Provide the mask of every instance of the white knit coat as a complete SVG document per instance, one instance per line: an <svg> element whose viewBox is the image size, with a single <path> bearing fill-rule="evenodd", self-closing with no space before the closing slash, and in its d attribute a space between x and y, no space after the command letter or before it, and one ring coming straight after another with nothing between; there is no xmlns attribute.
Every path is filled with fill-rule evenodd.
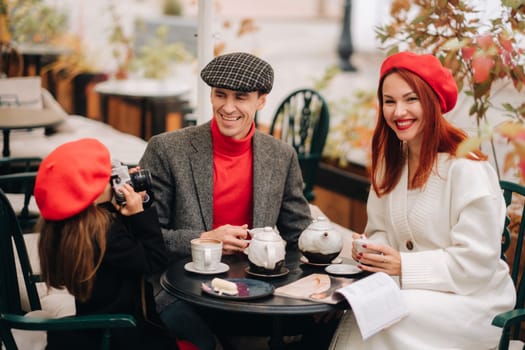
<svg viewBox="0 0 525 350"><path fill-rule="evenodd" d="M501 239L506 209L495 171L488 162L451 158L446 154L440 154L436 168L426 184L417 194L411 210L407 211L408 169L406 165L399 183L391 193L380 198L371 190L367 205L368 221L365 230L370 239L377 243L390 245L401 253L402 272L399 280L403 297L409 309L409 315L392 326L363 341L352 313L346 312L332 343L332 349L398 349L402 350L449 349L478 350L495 348L500 336L500 329L490 325L495 314L512 309L515 302L515 290L505 262L500 259ZM413 249L409 250L408 240L412 243Z"/></svg>

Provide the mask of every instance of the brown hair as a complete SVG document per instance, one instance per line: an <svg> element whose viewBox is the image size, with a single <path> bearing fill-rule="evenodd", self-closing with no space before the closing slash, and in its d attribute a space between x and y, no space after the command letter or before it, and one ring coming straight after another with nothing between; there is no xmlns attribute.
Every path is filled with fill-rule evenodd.
<svg viewBox="0 0 525 350"><path fill-rule="evenodd" d="M408 84L418 96L424 115L423 135L418 169L416 169L412 180L411 187L416 188L422 187L427 181L436 162L438 153L448 153L455 156L459 144L468 137L465 132L449 123L442 115L438 98L430 86L417 75L405 69L395 68L381 79L377 93L379 101L378 117L372 140L372 186L378 197L391 192L398 183L406 160L403 142L398 139L394 131L387 125L383 113L383 100L382 89L385 78L394 72L399 74ZM467 158L477 160L486 160L487 156L477 149Z"/></svg>
<svg viewBox="0 0 525 350"><path fill-rule="evenodd" d="M48 287L60 288L65 286L69 292L82 302L86 301L91 297L95 274L102 261L106 247L106 233L109 227L111 216L107 210L92 205L78 214L65 220L55 221L42 220L41 225L39 247L39 252L42 278Z"/></svg>

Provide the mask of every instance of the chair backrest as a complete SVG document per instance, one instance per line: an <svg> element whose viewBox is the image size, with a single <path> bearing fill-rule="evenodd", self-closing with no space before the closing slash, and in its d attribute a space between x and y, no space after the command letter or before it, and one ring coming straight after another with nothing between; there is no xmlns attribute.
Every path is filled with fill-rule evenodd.
<svg viewBox="0 0 525 350"><path fill-rule="evenodd" d="M37 310L41 309L39 297L37 292L36 283L38 280L38 276L34 275L30 263L21 228L19 224L15 213L9 201L4 192L0 188L0 313L6 313L20 315L24 315L28 310L23 310L22 305L18 278L16 269L15 254L17 255L23 276L27 298L31 310Z"/></svg>
<svg viewBox="0 0 525 350"><path fill-rule="evenodd" d="M29 172L38 170L38 168L43 158L37 157L2 157L0 160L0 175L4 175L14 173Z"/></svg>
<svg viewBox="0 0 525 350"><path fill-rule="evenodd" d="M21 195L21 201L16 202L11 201L11 205L14 207L18 220L23 232L33 232L34 227L39 217L38 211L30 211L30 202L33 195L34 182L36 177L36 170L42 158L32 157L30 158L4 158L0 159L0 188L7 194L9 199L13 199L14 196L10 198L8 194L17 194Z"/></svg>
<svg viewBox="0 0 525 350"><path fill-rule="evenodd" d="M525 280L522 273L523 271L522 266L525 262L525 259L522 263L522 258L523 244L525 236L525 220L523 220L525 213L525 187L515 183L501 180L500 183L508 210L507 216L505 220L505 225L502 238L502 259L510 263L511 276L517 289L518 295L516 306L520 308L524 306L525 288Z"/></svg>
<svg viewBox="0 0 525 350"><path fill-rule="evenodd" d="M517 291L517 298L515 308L523 308L525 299L525 281L523 275L525 260L522 260L523 245L525 233L525 187L516 183L501 180L500 183L508 210L502 237L502 247L501 258L508 262L511 271L511 275ZM519 326L515 331L515 338L518 338Z"/></svg>
<svg viewBox="0 0 525 350"><path fill-rule="evenodd" d="M21 229L14 211L4 192L0 188L0 349L3 342L7 350L18 350L15 338L11 330L15 329L32 331L39 330L64 330L97 329L103 330L100 349L110 349L111 343L111 328L136 327L136 322L133 316L124 314L103 314L60 318L54 319L47 318L25 317L26 312L40 310L41 306L36 284L39 278L33 273ZM31 310L23 310L15 260L15 252L18 257L23 276L23 282L26 288L27 298Z"/></svg>
<svg viewBox="0 0 525 350"><path fill-rule="evenodd" d="M317 91L307 88L295 90L285 98L279 106L274 116L270 129L270 134L281 139L294 147L297 152L302 171L305 186L303 192L308 201L312 201L315 197L313 190L319 165L322 155L329 129L330 118L328 105L324 99Z"/></svg>

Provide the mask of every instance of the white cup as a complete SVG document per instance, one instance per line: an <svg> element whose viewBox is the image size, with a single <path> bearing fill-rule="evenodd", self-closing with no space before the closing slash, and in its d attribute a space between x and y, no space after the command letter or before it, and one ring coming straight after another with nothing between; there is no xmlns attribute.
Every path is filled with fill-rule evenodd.
<svg viewBox="0 0 525 350"><path fill-rule="evenodd" d="M360 238L358 239L354 239L353 242L355 243L357 252L362 253L368 253L379 254L379 252L378 251L367 248L365 248L362 246L372 242L365 238Z"/></svg>
<svg viewBox="0 0 525 350"><path fill-rule="evenodd" d="M222 257L222 241L214 239L204 238L198 238L191 240L191 251L193 267L197 270L204 271L213 271L217 269Z"/></svg>

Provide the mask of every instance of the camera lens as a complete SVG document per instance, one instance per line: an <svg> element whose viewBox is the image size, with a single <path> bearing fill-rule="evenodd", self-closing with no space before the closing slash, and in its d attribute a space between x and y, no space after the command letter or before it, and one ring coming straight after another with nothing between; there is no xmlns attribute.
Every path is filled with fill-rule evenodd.
<svg viewBox="0 0 525 350"><path fill-rule="evenodd" d="M142 169L134 173L130 174L132 185L135 191L138 192L151 190L151 182L152 184L151 174L149 170L145 169Z"/></svg>

